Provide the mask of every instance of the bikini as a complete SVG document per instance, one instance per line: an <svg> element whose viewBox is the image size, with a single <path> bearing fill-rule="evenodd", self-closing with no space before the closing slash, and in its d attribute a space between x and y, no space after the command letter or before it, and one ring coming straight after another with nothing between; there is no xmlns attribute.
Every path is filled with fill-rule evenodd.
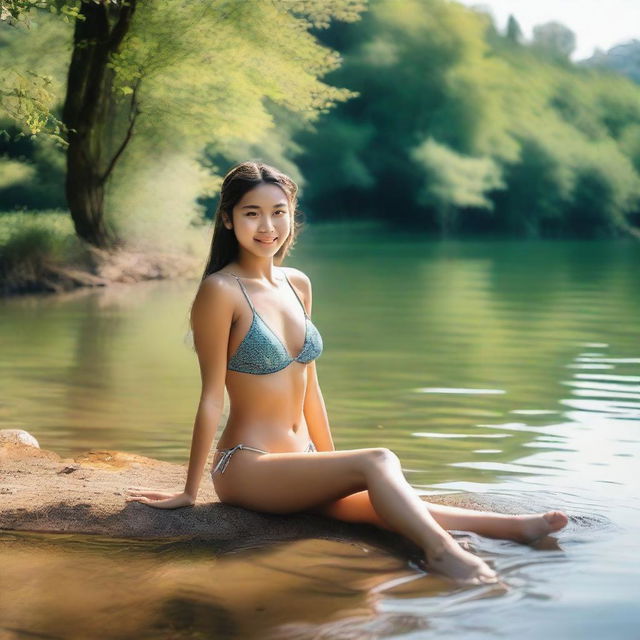
<svg viewBox="0 0 640 640"><path fill-rule="evenodd" d="M228 362L228 370L257 375L264 375L282 370L295 361L306 364L319 357L323 349L323 342L320 334L308 315L302 301L291 284L286 274L282 271L285 278L301 305L305 320L305 335L303 347L296 357L291 356L282 341L269 327L256 310L246 290L239 277L230 273L237 281L252 311L253 317L251 325L246 335ZM223 473L235 452L239 450L249 450L266 454L270 452L242 444L239 444L229 449L215 449L223 454L211 472L212 476L217 472ZM311 440L304 452L317 452Z"/></svg>

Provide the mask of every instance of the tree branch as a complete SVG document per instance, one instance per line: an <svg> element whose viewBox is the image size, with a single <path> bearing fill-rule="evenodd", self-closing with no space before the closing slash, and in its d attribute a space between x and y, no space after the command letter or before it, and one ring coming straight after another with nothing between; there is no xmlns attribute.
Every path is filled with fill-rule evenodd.
<svg viewBox="0 0 640 640"><path fill-rule="evenodd" d="M137 94L141 81L141 77L136 82L131 95L130 112L129 124L125 136L116 152L110 162L107 168L101 177L101 181L105 182L113 170L119 158L128 144L132 136L134 126L137 116L141 113L137 99Z"/></svg>

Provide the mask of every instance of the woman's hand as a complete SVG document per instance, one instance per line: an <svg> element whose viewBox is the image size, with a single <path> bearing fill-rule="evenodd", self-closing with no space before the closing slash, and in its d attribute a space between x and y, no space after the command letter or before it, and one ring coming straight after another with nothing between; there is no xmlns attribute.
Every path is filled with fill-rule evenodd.
<svg viewBox="0 0 640 640"><path fill-rule="evenodd" d="M169 509L195 505L196 499L183 492L162 492L145 488L135 487L128 487L125 502L137 501L156 508Z"/></svg>

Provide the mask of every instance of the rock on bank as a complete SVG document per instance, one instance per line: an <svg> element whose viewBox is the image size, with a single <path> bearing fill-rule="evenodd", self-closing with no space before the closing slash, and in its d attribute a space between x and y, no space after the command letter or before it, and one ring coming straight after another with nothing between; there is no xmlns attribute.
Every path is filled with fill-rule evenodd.
<svg viewBox="0 0 640 640"><path fill-rule="evenodd" d="M322 538L346 541L360 540L400 553L420 555L418 548L403 537L368 524L353 524L309 514L279 515L251 511L223 504L218 500L210 479L210 458L204 473L195 506L167 510L154 508L138 502L124 502L128 486L148 487L168 491L180 491L185 486L186 466L161 461L131 453L107 450L91 450L72 458L64 458L53 452L41 449L33 436L23 430L0 430L0 530L98 534L123 538L183 538L215 542L218 549L230 550L274 542L307 538ZM431 496L430 501L480 509L490 508L487 499L453 493L448 496Z"/></svg>

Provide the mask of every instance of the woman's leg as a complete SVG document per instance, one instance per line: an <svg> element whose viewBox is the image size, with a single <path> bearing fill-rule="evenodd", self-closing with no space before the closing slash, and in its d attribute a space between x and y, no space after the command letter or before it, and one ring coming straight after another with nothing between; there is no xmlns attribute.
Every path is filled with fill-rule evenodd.
<svg viewBox="0 0 640 640"><path fill-rule="evenodd" d="M395 453L385 448L377 450L380 454L379 464L373 466L372 471L367 475L369 497L375 510L386 522L398 532L402 533L423 548L429 565L438 571L474 584L493 582L497 580L496 574L483 561L464 550L437 522L404 476L400 461Z"/></svg>
<svg viewBox="0 0 640 640"><path fill-rule="evenodd" d="M534 514L510 515L443 505L422 501L425 509L427 509L442 528L449 530L471 531L483 536L494 538L509 539L525 543L563 528L568 522L567 516L562 512L556 511ZM368 491L361 491L313 509L310 512L350 522L364 522L395 531L387 522L382 519L373 506Z"/></svg>
<svg viewBox="0 0 640 640"><path fill-rule="evenodd" d="M471 531L487 537L509 539L526 543L564 528L568 522L568 517L561 511L552 511L541 513L512 515L486 511L481 511L426 502L426 506L438 522L447 530L456 530Z"/></svg>
<svg viewBox="0 0 640 640"><path fill-rule="evenodd" d="M479 558L464 550L436 521L404 477L398 457L387 448L372 448L359 450L310 453L275 453L256 455L250 452L236 453L222 480L218 476L216 489L224 502L259 511L279 513L290 513L308 510L330 501L339 499L358 491L367 490L375 510L393 528L413 541L424 550L428 563L433 569L465 583L477 584L497 581L496 574Z"/></svg>

